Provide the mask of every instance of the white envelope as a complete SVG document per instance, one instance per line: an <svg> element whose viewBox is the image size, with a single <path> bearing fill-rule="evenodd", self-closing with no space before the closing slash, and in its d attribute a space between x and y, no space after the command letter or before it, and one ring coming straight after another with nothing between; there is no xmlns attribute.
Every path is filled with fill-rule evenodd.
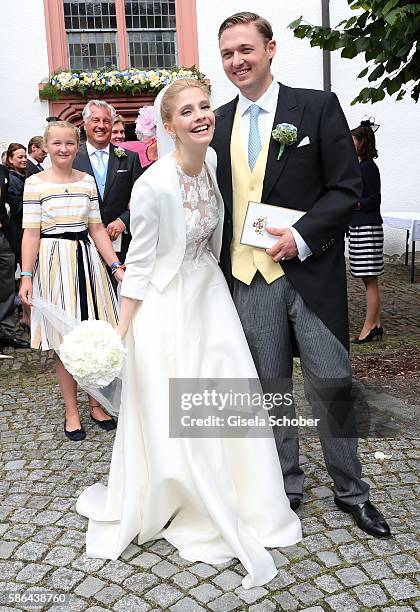
<svg viewBox="0 0 420 612"><path fill-rule="evenodd" d="M265 227L280 228L289 228L306 213L298 210L268 204L252 202L250 201L248 205L241 236L240 243L257 248L267 249L272 247L280 238L267 232Z"/></svg>
<svg viewBox="0 0 420 612"><path fill-rule="evenodd" d="M300 142L297 146L297 148L310 144L310 140L308 136L305 136Z"/></svg>

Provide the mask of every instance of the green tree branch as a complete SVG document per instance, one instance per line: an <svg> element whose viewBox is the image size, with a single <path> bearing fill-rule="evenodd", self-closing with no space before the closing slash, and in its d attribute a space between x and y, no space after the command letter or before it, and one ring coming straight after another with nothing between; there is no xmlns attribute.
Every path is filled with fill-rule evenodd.
<svg viewBox="0 0 420 612"><path fill-rule="evenodd" d="M331 28L305 23L302 16L287 26L293 31L295 37L309 40L311 47L318 47L328 51L341 50L341 57L351 59L362 53L368 65L360 73L357 78L367 77L371 86L361 89L351 104L381 101L386 95L396 95L396 101L401 100L408 91L415 102L419 100L420 90L420 5L406 0L348 0L349 8L355 11L361 11L359 15L350 18L339 23L336 28Z"/></svg>

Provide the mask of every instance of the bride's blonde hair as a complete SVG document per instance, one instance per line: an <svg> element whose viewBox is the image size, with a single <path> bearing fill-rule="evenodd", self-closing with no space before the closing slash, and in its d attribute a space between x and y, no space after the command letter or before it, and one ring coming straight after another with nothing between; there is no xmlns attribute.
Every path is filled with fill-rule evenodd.
<svg viewBox="0 0 420 612"><path fill-rule="evenodd" d="M209 97L210 95L210 89L208 85L202 81L195 79L178 79L172 83L165 93L162 98L160 110L163 123L166 123L170 121L174 110L173 105L176 96L183 91L190 88L198 88Z"/></svg>

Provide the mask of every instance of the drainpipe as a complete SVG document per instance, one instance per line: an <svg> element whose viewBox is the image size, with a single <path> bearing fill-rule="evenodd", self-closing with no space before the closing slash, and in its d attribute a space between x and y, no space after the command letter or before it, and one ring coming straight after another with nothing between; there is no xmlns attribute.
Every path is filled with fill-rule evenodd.
<svg viewBox="0 0 420 612"><path fill-rule="evenodd" d="M331 52L323 49L323 87L324 91L331 91ZM322 8L322 27L330 27L330 19L329 4L329 0L321 0Z"/></svg>

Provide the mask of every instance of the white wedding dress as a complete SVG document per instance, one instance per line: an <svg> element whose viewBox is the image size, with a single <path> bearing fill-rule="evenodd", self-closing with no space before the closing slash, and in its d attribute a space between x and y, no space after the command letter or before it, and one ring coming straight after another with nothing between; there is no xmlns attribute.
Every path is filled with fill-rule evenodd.
<svg viewBox="0 0 420 612"><path fill-rule="evenodd" d="M223 275L206 243L220 220L215 195L205 166L198 177L189 177L177 166L184 207L188 247L180 271L161 294L149 283L143 303L136 312L126 338L128 353L123 378L123 395L107 487L99 483L87 488L77 500L77 512L89 518L86 547L88 556L116 560L134 538L139 544L163 537L175 546L186 560L219 564L235 557L241 561L247 573L243 581L244 588L262 585L274 578L277 572L271 554L264 548L290 546L301 539L300 520L290 508L284 489L281 470L273 438L169 438L169 400L168 379L176 378L258 378L242 328Z"/></svg>

